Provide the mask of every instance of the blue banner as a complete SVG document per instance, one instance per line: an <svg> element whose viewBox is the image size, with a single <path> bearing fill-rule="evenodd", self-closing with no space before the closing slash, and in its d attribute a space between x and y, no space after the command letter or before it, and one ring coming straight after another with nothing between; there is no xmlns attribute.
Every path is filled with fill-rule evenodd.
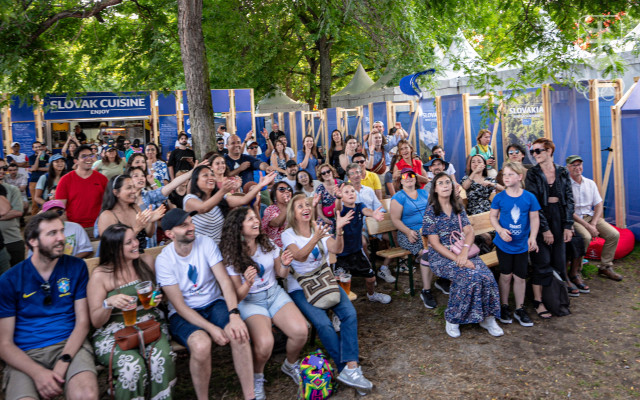
<svg viewBox="0 0 640 400"><path fill-rule="evenodd" d="M34 122L13 122L12 125L12 132L13 142L17 142L20 143L20 152L30 156L34 154L32 149L32 145L36 139L36 126Z"/></svg>
<svg viewBox="0 0 640 400"><path fill-rule="evenodd" d="M85 96L69 99L65 94L61 95L49 95L45 97L43 106L45 110L45 120L58 120L107 117L111 118L116 117L126 117L147 116L151 115L150 97L148 92L133 92L120 95L108 92L89 92Z"/></svg>
<svg viewBox="0 0 640 400"><path fill-rule="evenodd" d="M158 122L159 130L159 142L164 156L166 156L167 152L175 150L175 142L178 136L177 117L175 116L159 116Z"/></svg>
<svg viewBox="0 0 640 400"><path fill-rule="evenodd" d="M433 99L420 99L420 119L418 124L420 155L424 161L431 155L431 148L437 144L438 144L438 137L437 122L436 107Z"/></svg>

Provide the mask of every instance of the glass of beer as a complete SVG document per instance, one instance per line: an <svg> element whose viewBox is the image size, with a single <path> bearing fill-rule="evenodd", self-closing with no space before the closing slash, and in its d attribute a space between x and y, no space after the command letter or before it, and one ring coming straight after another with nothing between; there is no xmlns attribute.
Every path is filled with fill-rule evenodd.
<svg viewBox="0 0 640 400"><path fill-rule="evenodd" d="M351 279L351 274L345 273L344 273L339 276L339 283L347 295L350 293Z"/></svg>
<svg viewBox="0 0 640 400"><path fill-rule="evenodd" d="M151 309L150 301L153 290L153 286L151 281L145 281L140 283L135 286L138 296L142 304L144 309Z"/></svg>
<svg viewBox="0 0 640 400"><path fill-rule="evenodd" d="M131 326L135 325L136 321L137 313L137 299L133 298L132 299L131 303L122 309L124 320L124 325L127 326Z"/></svg>

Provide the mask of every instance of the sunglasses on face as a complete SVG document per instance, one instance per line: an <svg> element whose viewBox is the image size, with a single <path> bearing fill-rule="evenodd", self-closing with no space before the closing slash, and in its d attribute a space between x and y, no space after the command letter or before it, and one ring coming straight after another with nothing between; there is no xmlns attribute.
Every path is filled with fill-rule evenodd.
<svg viewBox="0 0 640 400"><path fill-rule="evenodd" d="M321 171L321 174L322 176L327 175L332 173L332 171L330 170L324 170L326 171Z"/></svg>
<svg viewBox="0 0 640 400"><path fill-rule="evenodd" d="M46 295L43 302L43 305L48 306L52 304L51 288L49 282L45 282L40 286L43 291Z"/></svg>
<svg viewBox="0 0 640 400"><path fill-rule="evenodd" d="M511 150L507 153L510 155L513 155L520 154L520 151L518 150Z"/></svg>
<svg viewBox="0 0 640 400"><path fill-rule="evenodd" d="M0 169L4 170L5 171L9 170L8 169L8 166L4 166L0 167Z"/></svg>
<svg viewBox="0 0 640 400"><path fill-rule="evenodd" d="M402 174L402 176L401 176L403 180L414 178L415 178L415 174L411 173L404 173L406 174Z"/></svg>
<svg viewBox="0 0 640 400"><path fill-rule="evenodd" d="M257 146L249 146L248 149L251 150L257 149Z"/></svg>
<svg viewBox="0 0 640 400"><path fill-rule="evenodd" d="M88 159L93 158L96 156L93 154L83 154L85 155L80 155L80 159Z"/></svg>
<svg viewBox="0 0 640 400"><path fill-rule="evenodd" d="M365 162L365 160L359 160L357 161L352 161L355 163L360 164L364 164Z"/></svg>
<svg viewBox="0 0 640 400"><path fill-rule="evenodd" d="M292 192L292 189L288 186L281 186L277 188L278 192Z"/></svg>
<svg viewBox="0 0 640 400"><path fill-rule="evenodd" d="M529 152L531 155L538 154L538 155L544 152L546 152L547 149L543 149L537 148L539 149L530 149Z"/></svg>

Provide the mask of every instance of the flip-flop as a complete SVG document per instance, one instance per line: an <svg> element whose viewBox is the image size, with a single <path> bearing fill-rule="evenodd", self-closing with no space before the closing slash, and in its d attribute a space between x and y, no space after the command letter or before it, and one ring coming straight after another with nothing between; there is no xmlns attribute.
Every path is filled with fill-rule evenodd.
<svg viewBox="0 0 640 400"><path fill-rule="evenodd" d="M569 280L576 286L580 293L590 293L590 288L583 282L581 277L578 275L576 275L572 277L570 275Z"/></svg>
<svg viewBox="0 0 640 400"><path fill-rule="evenodd" d="M534 309L538 316L542 319L546 320L552 318L552 316L553 314L548 310L543 311L539 312L537 311L538 307L542 304L542 302L533 300L534 305Z"/></svg>

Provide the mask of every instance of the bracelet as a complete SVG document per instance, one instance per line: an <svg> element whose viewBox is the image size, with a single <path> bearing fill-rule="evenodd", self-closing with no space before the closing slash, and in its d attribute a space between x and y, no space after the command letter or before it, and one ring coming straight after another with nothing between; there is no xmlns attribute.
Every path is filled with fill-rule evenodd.
<svg viewBox="0 0 640 400"><path fill-rule="evenodd" d="M104 309L108 309L110 310L114 308L113 306L108 305L107 300L106 298L103 302L103 307Z"/></svg>
<svg viewBox="0 0 640 400"><path fill-rule="evenodd" d="M463 247L469 247L470 249L470 245L468 244L463 244Z"/></svg>
<svg viewBox="0 0 640 400"><path fill-rule="evenodd" d="M343 236L344 232L342 231L341 231L338 233L337 231L336 236Z"/></svg>
<svg viewBox="0 0 640 400"><path fill-rule="evenodd" d="M291 264L285 265L286 264L281 264L282 267L286 268L290 268L291 266Z"/></svg>

